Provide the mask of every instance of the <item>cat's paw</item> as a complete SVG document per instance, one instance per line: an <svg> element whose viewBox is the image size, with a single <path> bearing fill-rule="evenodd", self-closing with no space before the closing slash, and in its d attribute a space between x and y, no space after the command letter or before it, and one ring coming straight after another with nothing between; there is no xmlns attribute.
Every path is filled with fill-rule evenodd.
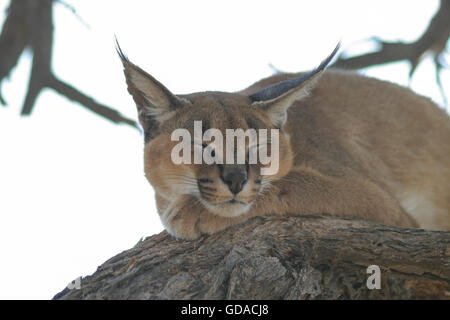
<svg viewBox="0 0 450 320"><path fill-rule="evenodd" d="M193 240L199 238L201 235L198 225L200 216L200 213L179 205L172 204L167 207L161 215L161 220L166 229L168 233L177 238L189 240Z"/></svg>
<svg viewBox="0 0 450 320"><path fill-rule="evenodd" d="M230 218L218 216L210 212L196 199L190 196L184 196L169 204L169 205L160 216L163 224L168 232L175 237L181 239L192 240L196 239L205 234L210 235L222 230L233 224L239 223L241 219L237 218Z"/></svg>
<svg viewBox="0 0 450 320"><path fill-rule="evenodd" d="M168 232L175 237L180 239L193 240L198 238L203 235L210 235L225 229L230 226L241 223L248 219L252 215L249 213L236 217L224 217L216 215L208 211L198 200L191 196L184 196L169 204L169 205L160 216L163 224Z"/></svg>

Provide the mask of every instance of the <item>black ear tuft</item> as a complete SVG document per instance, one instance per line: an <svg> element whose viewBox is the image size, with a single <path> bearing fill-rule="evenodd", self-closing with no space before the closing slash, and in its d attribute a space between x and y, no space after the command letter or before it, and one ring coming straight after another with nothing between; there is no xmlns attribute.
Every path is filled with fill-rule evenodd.
<svg viewBox="0 0 450 320"><path fill-rule="evenodd" d="M306 81L324 70L336 54L340 47L340 41L332 52L326 59L322 61L318 67L296 78L285 80L271 85L249 96L253 102L266 101L274 99L297 87Z"/></svg>
<svg viewBox="0 0 450 320"><path fill-rule="evenodd" d="M340 48L341 44L339 41L335 48L329 56L324 60L321 63L313 72L315 71L315 73L316 73L325 69L331 61L336 54Z"/></svg>
<svg viewBox="0 0 450 320"><path fill-rule="evenodd" d="M124 54L119 44L116 36L114 36L115 40L115 44L116 50L119 56L123 63L124 62L129 62L129 61L128 57Z"/></svg>

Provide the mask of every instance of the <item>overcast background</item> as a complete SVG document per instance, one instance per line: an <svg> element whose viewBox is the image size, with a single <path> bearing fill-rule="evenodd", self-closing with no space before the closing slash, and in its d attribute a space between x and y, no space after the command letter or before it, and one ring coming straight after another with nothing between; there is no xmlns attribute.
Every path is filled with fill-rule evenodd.
<svg viewBox="0 0 450 320"><path fill-rule="evenodd" d="M171 1L79 0L70 2L90 28L86 28L70 11L60 4L55 6L54 17L55 33L53 59L53 69L56 75L102 103L112 106L129 117L135 118L135 104L127 93L121 64L114 49L113 34L117 35L122 48L131 60L149 72L175 93L212 90L231 91L239 90L272 73L269 63L284 71L302 71L315 67L342 40L343 48L354 54L370 50L373 46L359 41L375 35L385 40L413 41L422 34L439 5L439 1L387 1ZM19 115L29 76L31 57L28 52L22 56L9 81L3 82L2 93L10 105L6 108L0 107L0 299L50 299L76 277L92 274L101 263L118 253L133 246L141 238L160 232L163 228L156 213L153 190L144 178L142 162L143 141L140 133L131 127L114 125L49 90L41 94L31 116L22 119ZM442 104L442 99L436 84L433 63L428 59L419 66L411 84L412 89ZM396 63L364 70L365 74L407 85L409 69L407 63ZM443 71L442 79L448 97L450 72ZM0 0L1 24L9 1Z"/></svg>

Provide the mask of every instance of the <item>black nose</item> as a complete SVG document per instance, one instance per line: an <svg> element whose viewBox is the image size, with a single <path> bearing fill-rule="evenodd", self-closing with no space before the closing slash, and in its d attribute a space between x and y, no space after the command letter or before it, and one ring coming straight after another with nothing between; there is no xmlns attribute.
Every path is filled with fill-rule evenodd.
<svg viewBox="0 0 450 320"><path fill-rule="evenodd" d="M236 195L242 190L244 186L247 181L247 172L245 166L235 165L224 165L222 173L222 179L228 186L231 192Z"/></svg>

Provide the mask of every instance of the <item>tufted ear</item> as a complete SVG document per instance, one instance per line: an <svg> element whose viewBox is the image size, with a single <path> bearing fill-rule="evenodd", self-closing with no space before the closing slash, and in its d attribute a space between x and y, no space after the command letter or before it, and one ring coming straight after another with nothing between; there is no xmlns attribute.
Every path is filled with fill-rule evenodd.
<svg viewBox="0 0 450 320"><path fill-rule="evenodd" d="M287 111L294 101L303 99L308 96L317 83L324 70L340 48L340 42L338 44L331 54L316 68L311 71L296 78L290 79L273 84L249 96L253 103L252 104L265 110L269 117L277 128L281 128L287 119Z"/></svg>
<svg viewBox="0 0 450 320"><path fill-rule="evenodd" d="M155 130L158 124L168 119L174 114L177 109L192 104L188 100L177 96L173 94L162 84L149 74L134 64L125 56L116 39L116 48L124 67L124 72L129 92L132 96L136 104L138 111L139 120L146 134L148 130Z"/></svg>

